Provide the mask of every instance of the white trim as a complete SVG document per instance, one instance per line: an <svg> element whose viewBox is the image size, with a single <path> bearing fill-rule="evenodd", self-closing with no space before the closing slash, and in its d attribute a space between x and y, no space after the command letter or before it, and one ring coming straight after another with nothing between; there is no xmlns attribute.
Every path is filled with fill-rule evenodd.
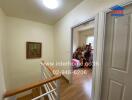
<svg viewBox="0 0 132 100"><path fill-rule="evenodd" d="M71 52L70 55L71 53L70 58L71 64L72 62L73 47L73 33L75 28L81 26L81 25L89 23L91 21L95 21L96 16L92 17L87 20L76 25L71 28L71 49L70 47ZM69 83L72 84L73 81L72 78L73 80L72 76L73 78L72 74L71 74ZM71 67L70 65L71 71L73 71L72 65Z"/></svg>
<svg viewBox="0 0 132 100"><path fill-rule="evenodd" d="M93 75L92 88L92 100L101 100L101 95L102 81L103 67L104 51L105 35L105 30L106 18L106 14L111 11L108 7L107 9L106 9L98 14L96 17L93 17L88 20L89 22L91 19L95 19L95 34L94 32L95 40L96 40L94 46L95 46L94 49L95 47L94 52L94 61L95 61L94 63L92 77ZM121 5L125 6L131 4L132 2L132 1L128 1L130 2L121 3ZM72 29L71 42L71 52L72 50L72 46L73 48L72 43L73 35L73 31ZM72 82L72 78L71 76L71 80ZM73 27L74 28L77 26ZM71 54L72 56L72 51ZM72 57L71 58L72 60Z"/></svg>
<svg viewBox="0 0 132 100"><path fill-rule="evenodd" d="M32 99L33 100L37 100L51 93L55 91L57 89L53 89L53 90L47 92L37 97Z"/></svg>
<svg viewBox="0 0 132 100"><path fill-rule="evenodd" d="M92 96L92 100L101 100L99 99L101 95L102 76L103 70L103 61L104 45L105 34L104 34L105 32L104 31L105 27L104 29L105 23L105 17L104 13L99 13L96 19L97 19L96 22L96 26L94 26L98 28L97 29L95 32L95 39L96 37L95 41L96 39L95 44L95 50L94 54L95 54L94 58L95 60L93 68L93 82L92 86L93 84Z"/></svg>
<svg viewBox="0 0 132 100"><path fill-rule="evenodd" d="M93 69L92 78L93 76L92 81L92 100L95 100L96 96L95 98L96 91L95 90L96 86L95 81L96 83L96 59L97 55L96 57L97 51L97 46L98 32L98 16L99 18L98 14L95 18L95 23L94 36L95 39L93 40L95 41L94 44L94 58L93 56L94 61L93 65Z"/></svg>
<svg viewBox="0 0 132 100"><path fill-rule="evenodd" d="M96 69L95 65L96 67L95 61L96 63L96 58L97 50L96 46L98 42L97 39L98 41L98 15L95 16L90 18L86 21L81 23L82 24L75 25L77 26L72 27L71 40L71 62L72 60L73 43L73 33L75 28L82 25L91 22L89 21L94 21L95 22L94 33L94 39L95 37L94 41L95 39L94 49L95 47L94 52L94 63L92 75L93 75L92 80L92 98L91 96L92 100L97 100L93 98L95 98L95 94L96 95L99 93L95 91L95 88L98 88L96 87L97 83L96 76L97 76L96 73ZM72 83L72 77L73 77L71 73L71 78L70 83ZM71 67L71 71L73 71L72 66Z"/></svg>
<svg viewBox="0 0 132 100"><path fill-rule="evenodd" d="M98 14L94 17L93 17L86 21L88 22L93 20L95 21L94 34L95 41L94 48L95 48L94 51L94 61L93 70L92 77L93 75L92 82L92 100L99 100L99 99L101 95L101 90L102 78L102 74L103 68L102 70L103 61L104 41L104 34L105 36L104 28L101 28L105 26L105 20L104 20L105 18L104 13L100 13ZM71 41L71 54L72 55L73 39L72 41L73 37L73 29L77 27L77 26L76 26L72 28ZM72 81L72 74L71 76L71 83ZM78 24L78 26L83 24L82 22L82 24ZM71 60L72 60L72 56L71 56ZM72 66L71 69L72 71Z"/></svg>
<svg viewBox="0 0 132 100"><path fill-rule="evenodd" d="M104 50L105 36L105 32L106 18L106 14L111 11L109 8L103 11L98 14L98 29L97 34L95 33L97 38L96 45L96 54L95 61L96 59L95 64L96 68L94 68L93 77L94 81L93 79L93 91L92 100L101 100L102 80L103 68ZM127 1L129 2L119 3L120 4L124 6L128 6L126 5L132 4L132 1Z"/></svg>

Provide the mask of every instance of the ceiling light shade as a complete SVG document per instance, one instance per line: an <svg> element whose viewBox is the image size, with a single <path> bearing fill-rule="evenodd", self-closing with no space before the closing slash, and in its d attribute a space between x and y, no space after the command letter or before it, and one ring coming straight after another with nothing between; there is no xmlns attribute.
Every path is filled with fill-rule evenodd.
<svg viewBox="0 0 132 100"><path fill-rule="evenodd" d="M43 4L48 8L50 9L54 9L58 7L59 6L59 2L58 4L57 0L43 0Z"/></svg>

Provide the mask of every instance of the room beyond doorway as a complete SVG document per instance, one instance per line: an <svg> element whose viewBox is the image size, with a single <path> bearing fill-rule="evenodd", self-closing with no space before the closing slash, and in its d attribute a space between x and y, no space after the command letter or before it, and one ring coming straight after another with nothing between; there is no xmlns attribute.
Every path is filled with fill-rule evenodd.
<svg viewBox="0 0 132 100"><path fill-rule="evenodd" d="M73 28L72 29L72 54L71 52L72 60L72 64L71 68L73 73L72 76L72 84L75 84L82 85L84 88L85 93L90 99L92 95L92 76L93 62L94 46L94 33L95 27L94 29L95 25L94 20L93 18L92 20L88 21L77 26Z"/></svg>

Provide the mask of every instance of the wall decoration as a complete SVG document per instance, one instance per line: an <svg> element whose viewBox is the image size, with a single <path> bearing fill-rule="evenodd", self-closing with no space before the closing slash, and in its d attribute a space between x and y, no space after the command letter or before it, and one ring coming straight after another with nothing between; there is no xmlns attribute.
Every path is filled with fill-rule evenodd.
<svg viewBox="0 0 132 100"><path fill-rule="evenodd" d="M41 51L42 47L42 43L36 42L26 42L26 58L28 59L41 58L41 53L42 49Z"/></svg>

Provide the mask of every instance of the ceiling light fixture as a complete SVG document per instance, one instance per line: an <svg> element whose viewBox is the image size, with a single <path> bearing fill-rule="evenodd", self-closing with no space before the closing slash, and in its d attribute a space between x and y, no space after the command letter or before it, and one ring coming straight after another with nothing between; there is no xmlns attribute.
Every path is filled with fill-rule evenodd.
<svg viewBox="0 0 132 100"><path fill-rule="evenodd" d="M56 9L59 5L58 1L56 0L43 0L43 4L48 8L51 9Z"/></svg>

